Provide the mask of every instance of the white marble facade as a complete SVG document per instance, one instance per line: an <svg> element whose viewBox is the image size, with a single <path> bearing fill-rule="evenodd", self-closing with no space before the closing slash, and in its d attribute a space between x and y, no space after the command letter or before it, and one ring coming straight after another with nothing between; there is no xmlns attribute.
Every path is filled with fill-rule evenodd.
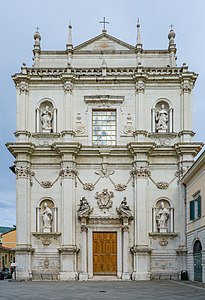
<svg viewBox="0 0 205 300"><path fill-rule="evenodd" d="M192 162L202 145L192 141L194 134L192 130L192 91L197 75L185 65L177 67L176 60L175 32L171 29L168 36L168 48L164 50L144 50L140 38L140 27L138 23L137 32L137 44L133 46L110 35L105 30L98 36L74 48L72 41L72 29L69 25L69 36L66 50L58 51L45 51L41 49L39 31L34 34L34 63L32 67L22 66L21 71L13 76L17 93L17 117L16 142L6 144L10 152L14 155L17 191L17 278L22 279L31 279L86 280L98 274L105 276L110 274L124 280L148 280L152 278L179 278L181 270L186 268L185 210L180 179ZM94 260L94 233L109 234L115 236L116 258L108 272L100 267Z"/></svg>

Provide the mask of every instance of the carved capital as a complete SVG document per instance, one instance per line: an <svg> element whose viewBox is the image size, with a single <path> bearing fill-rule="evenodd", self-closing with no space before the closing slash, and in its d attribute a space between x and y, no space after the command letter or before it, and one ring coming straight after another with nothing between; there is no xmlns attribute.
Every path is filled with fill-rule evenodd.
<svg viewBox="0 0 205 300"><path fill-rule="evenodd" d="M81 232L87 232L87 226L83 224L82 226L81 224Z"/></svg>
<svg viewBox="0 0 205 300"><path fill-rule="evenodd" d="M61 178L75 178L78 173L76 169L77 168L70 167L66 166L68 167L62 169L59 174L61 176L63 177Z"/></svg>
<svg viewBox="0 0 205 300"><path fill-rule="evenodd" d="M183 93L190 93L192 89L193 85L188 81L184 81L183 83L182 81L181 88Z"/></svg>
<svg viewBox="0 0 205 300"><path fill-rule="evenodd" d="M138 81L137 83L136 81L135 88L137 93L144 93L145 87L145 83L142 81Z"/></svg>
<svg viewBox="0 0 205 300"><path fill-rule="evenodd" d="M30 167L26 166L16 166L15 169L15 173L17 178L28 178L32 175Z"/></svg>
<svg viewBox="0 0 205 300"><path fill-rule="evenodd" d="M72 93L73 91L73 83L69 81L65 82L63 86L64 88L64 92L67 93Z"/></svg>
<svg viewBox="0 0 205 300"><path fill-rule="evenodd" d="M28 94L29 92L29 87L28 82L24 81L22 81L17 85L17 89L18 89L20 94Z"/></svg>
<svg viewBox="0 0 205 300"><path fill-rule="evenodd" d="M127 225L123 225L122 228L123 232L129 232L129 226Z"/></svg>
<svg viewBox="0 0 205 300"><path fill-rule="evenodd" d="M147 178L151 176L151 172L148 167L141 167L143 166L134 168L133 169L131 172L132 175L138 177L143 178Z"/></svg>

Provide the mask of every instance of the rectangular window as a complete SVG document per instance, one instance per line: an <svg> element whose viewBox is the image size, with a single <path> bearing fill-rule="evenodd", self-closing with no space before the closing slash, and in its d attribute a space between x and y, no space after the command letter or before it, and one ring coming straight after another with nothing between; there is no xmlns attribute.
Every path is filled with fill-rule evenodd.
<svg viewBox="0 0 205 300"><path fill-rule="evenodd" d="M191 201L190 202L190 220L194 220L200 218L201 216L201 195L198 193L199 194L195 195L194 199Z"/></svg>
<svg viewBox="0 0 205 300"><path fill-rule="evenodd" d="M111 146L116 145L116 110L93 110L92 119L92 123L93 141L93 145L102 145Z"/></svg>

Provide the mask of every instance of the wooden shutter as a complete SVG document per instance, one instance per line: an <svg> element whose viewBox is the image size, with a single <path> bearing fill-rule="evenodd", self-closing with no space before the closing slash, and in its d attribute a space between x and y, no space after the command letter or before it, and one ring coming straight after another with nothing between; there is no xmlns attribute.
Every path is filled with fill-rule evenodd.
<svg viewBox="0 0 205 300"><path fill-rule="evenodd" d="M198 203L198 217L201 217L201 195L199 195L197 199Z"/></svg>
<svg viewBox="0 0 205 300"><path fill-rule="evenodd" d="M195 218L195 209L194 200L193 200L191 201L190 202L190 220L194 220Z"/></svg>

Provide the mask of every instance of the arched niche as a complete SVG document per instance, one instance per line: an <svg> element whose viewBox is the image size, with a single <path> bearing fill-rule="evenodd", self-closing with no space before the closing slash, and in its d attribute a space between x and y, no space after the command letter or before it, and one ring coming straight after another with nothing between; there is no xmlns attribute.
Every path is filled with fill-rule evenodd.
<svg viewBox="0 0 205 300"><path fill-rule="evenodd" d="M54 201L50 198L44 198L42 199L41 199L36 209L36 232L52 233L56 233L57 232L58 216L58 211Z"/></svg>
<svg viewBox="0 0 205 300"><path fill-rule="evenodd" d="M155 103L151 111L151 121L152 119L151 126L152 132L157 133L172 133L173 131L173 109L169 100L165 98L159 98Z"/></svg>
<svg viewBox="0 0 205 300"><path fill-rule="evenodd" d="M153 228L153 232L164 233L171 232L169 233L174 232L174 209L170 200L166 198L160 198L156 200L156 201L153 208L153 217L152 222Z"/></svg>
<svg viewBox="0 0 205 300"><path fill-rule="evenodd" d="M51 99L47 98L45 98L40 101L38 106L36 110L36 119L35 117L36 125L36 132L49 133L53 133L57 132L57 111L55 107L54 103Z"/></svg>

